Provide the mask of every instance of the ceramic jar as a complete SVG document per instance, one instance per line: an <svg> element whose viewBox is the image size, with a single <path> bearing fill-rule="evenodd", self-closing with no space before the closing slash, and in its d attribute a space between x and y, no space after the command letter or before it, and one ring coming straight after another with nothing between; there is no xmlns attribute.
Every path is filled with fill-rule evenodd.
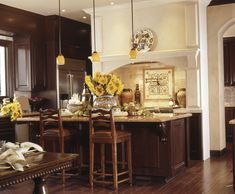
<svg viewBox="0 0 235 194"><path fill-rule="evenodd" d="M182 89L179 89L176 96L177 98L178 105L183 108L187 107L186 106L186 89L184 88L180 88Z"/></svg>
<svg viewBox="0 0 235 194"><path fill-rule="evenodd" d="M128 103L133 102L133 93L131 89L127 88L123 89L123 91L120 96L120 102L122 106L126 103L126 104L130 104Z"/></svg>

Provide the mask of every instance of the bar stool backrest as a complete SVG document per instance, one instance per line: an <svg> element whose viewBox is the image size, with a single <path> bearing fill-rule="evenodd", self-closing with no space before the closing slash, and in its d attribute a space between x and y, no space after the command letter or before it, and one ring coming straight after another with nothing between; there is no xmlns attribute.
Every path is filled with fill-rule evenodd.
<svg viewBox="0 0 235 194"><path fill-rule="evenodd" d="M117 138L116 137L116 130L114 120L113 113L112 109L108 110L100 109L91 109L89 115L89 129L90 129L89 133L91 138L92 138L95 136L96 136L106 133L106 137L108 134L113 139Z"/></svg>

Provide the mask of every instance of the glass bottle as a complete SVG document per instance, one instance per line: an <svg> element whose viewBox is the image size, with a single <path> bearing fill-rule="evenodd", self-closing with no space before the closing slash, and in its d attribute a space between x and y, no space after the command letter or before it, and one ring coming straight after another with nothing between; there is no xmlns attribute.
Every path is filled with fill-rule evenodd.
<svg viewBox="0 0 235 194"><path fill-rule="evenodd" d="M91 95L88 88L87 87L85 83L84 84L83 89L81 97L81 101L87 103L91 102L90 101Z"/></svg>
<svg viewBox="0 0 235 194"><path fill-rule="evenodd" d="M135 95L134 94L135 98L135 103L137 104L141 104L141 93L139 89L139 84L136 84Z"/></svg>

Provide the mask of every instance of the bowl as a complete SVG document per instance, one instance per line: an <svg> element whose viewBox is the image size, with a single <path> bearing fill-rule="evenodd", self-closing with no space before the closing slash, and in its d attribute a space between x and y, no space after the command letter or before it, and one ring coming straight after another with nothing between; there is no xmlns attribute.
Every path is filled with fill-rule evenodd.
<svg viewBox="0 0 235 194"><path fill-rule="evenodd" d="M71 113L74 113L78 111L83 109L83 104L69 104L68 103L67 108Z"/></svg>

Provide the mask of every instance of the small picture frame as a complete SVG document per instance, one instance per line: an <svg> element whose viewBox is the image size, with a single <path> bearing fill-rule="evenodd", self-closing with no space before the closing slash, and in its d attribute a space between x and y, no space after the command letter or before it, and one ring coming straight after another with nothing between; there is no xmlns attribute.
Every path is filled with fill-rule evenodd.
<svg viewBox="0 0 235 194"><path fill-rule="evenodd" d="M161 68L159 69L144 69L144 74L143 72L144 78L144 96L145 100L162 99L169 99L173 97L173 72L174 74L173 68Z"/></svg>

